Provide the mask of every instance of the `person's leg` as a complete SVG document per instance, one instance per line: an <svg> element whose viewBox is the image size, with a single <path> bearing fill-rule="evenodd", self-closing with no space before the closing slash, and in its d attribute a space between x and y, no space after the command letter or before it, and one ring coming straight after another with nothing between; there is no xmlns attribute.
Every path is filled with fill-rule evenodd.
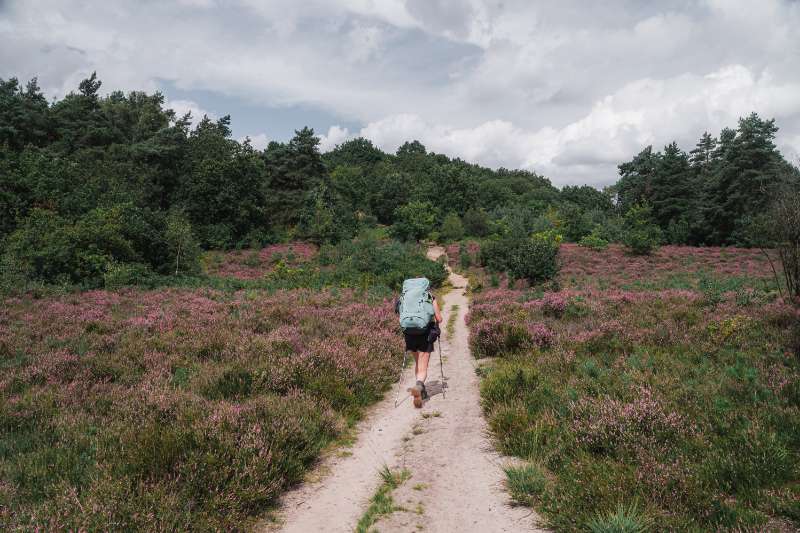
<svg viewBox="0 0 800 533"><path fill-rule="evenodd" d="M427 373L430 357L430 352L417 352L414 354L416 363L415 370L417 381L425 382L427 378Z"/></svg>
<svg viewBox="0 0 800 533"><path fill-rule="evenodd" d="M412 352L415 360L415 367L416 385L409 390L414 398L414 406L418 408L422 407L423 400L427 399L428 395L424 383L427 377L427 370L431 353L423 352Z"/></svg>

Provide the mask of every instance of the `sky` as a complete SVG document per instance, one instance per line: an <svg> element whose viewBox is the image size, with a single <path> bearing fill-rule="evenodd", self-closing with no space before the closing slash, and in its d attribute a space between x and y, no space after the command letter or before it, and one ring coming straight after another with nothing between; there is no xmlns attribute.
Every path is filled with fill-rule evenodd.
<svg viewBox="0 0 800 533"><path fill-rule="evenodd" d="M796 0L555 1L503 0L107 0L92 2L72 0L0 0L0 78L37 79L48 97L61 98L95 70L105 89L160 91L175 111L215 117L231 114L234 135L262 148L271 140L285 141L305 125L315 128L324 151L357 136L365 136L386 151L394 152L404 141L418 139L431 151L492 167L525 168L546 176L556 185L585 184L601 187L617 181L617 166L651 143L658 149L675 140L688 152L705 130L715 134L753 111L778 123L777 146L793 164L800 161L800 2Z"/></svg>

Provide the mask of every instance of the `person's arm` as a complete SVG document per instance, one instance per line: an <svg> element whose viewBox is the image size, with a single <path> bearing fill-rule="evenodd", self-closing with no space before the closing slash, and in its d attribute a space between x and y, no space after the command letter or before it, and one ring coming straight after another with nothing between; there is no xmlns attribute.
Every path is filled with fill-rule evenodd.
<svg viewBox="0 0 800 533"><path fill-rule="evenodd" d="M433 307L434 311L435 319L437 323L441 323L443 319L439 308L437 300L434 297L433 303Z"/></svg>

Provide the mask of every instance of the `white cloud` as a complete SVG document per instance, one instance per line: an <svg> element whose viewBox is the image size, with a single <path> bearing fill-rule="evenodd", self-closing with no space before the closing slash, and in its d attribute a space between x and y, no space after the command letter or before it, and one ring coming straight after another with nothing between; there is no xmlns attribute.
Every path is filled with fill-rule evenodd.
<svg viewBox="0 0 800 533"><path fill-rule="evenodd" d="M525 168L549 175L556 184L587 183L606 186L616 180L616 165L630 158L646 145L654 143L656 150L676 139L688 151L706 128L715 133L726 126L735 126L738 118L756 110L767 116L791 117L800 115L800 100L791 97L800 93L800 83L778 84L766 73L758 77L742 65L730 65L703 76L682 75L666 80L636 80L596 102L587 115L561 128L544 127L536 130L522 128L510 121L492 120L467 129L428 122L417 114L393 115L368 124L357 134L370 139L385 150L394 151L406 140L419 139L429 150L448 154L496 168L500 166ZM800 134L787 139L786 147L800 147Z"/></svg>
<svg viewBox="0 0 800 533"><path fill-rule="evenodd" d="M271 0L188 0L148 3L148 9L120 0L88 4L77 0L9 0L0 6L0 76L38 77L48 96L61 96L96 69L106 88L157 90L167 82L182 90L200 90L264 107L264 121L275 106L298 106L363 126L359 132L387 149L417 137L433 150L495 166L536 168L557 183L608 183L616 178L615 163L629 158L646 143L661 145L675 139L687 149L705 129L715 133L751 110L778 119L778 146L798 147L800 135L800 1L764 0L757 7L745 0L693 0L665 5L626 0L612 2L495 0ZM331 125L329 118L321 144L329 149L357 132ZM204 113L196 103L177 100L169 104L191 110L197 119ZM228 110L207 103L222 115Z"/></svg>
<svg viewBox="0 0 800 533"><path fill-rule="evenodd" d="M177 118L180 118L188 112L191 113L192 124L196 124L198 121L202 120L203 116L207 116L212 119L216 120L218 118L214 113L201 108L195 101L178 99L176 100L166 100L164 107L168 109L172 109L175 113Z"/></svg>
<svg viewBox="0 0 800 533"><path fill-rule="evenodd" d="M259 133L251 136L246 136L238 140L243 143L244 140L249 138L251 144L255 149L260 150L264 150L272 139L270 139L267 135L263 133Z"/></svg>
<svg viewBox="0 0 800 533"><path fill-rule="evenodd" d="M350 138L351 136L347 128L342 128L337 125L329 127L327 134L320 135L320 150L324 152L331 150L336 147L336 145L340 144Z"/></svg>

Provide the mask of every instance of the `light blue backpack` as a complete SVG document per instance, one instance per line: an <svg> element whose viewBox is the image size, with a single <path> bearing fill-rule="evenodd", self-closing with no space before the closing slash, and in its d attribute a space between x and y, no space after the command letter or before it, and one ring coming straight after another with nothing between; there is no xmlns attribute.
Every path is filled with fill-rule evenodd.
<svg viewBox="0 0 800 533"><path fill-rule="evenodd" d="M399 309L399 317L400 325L405 333L416 334L426 333L428 325L432 322L434 314L433 302L433 298L430 292L430 281L426 278L406 279L403 283Z"/></svg>

